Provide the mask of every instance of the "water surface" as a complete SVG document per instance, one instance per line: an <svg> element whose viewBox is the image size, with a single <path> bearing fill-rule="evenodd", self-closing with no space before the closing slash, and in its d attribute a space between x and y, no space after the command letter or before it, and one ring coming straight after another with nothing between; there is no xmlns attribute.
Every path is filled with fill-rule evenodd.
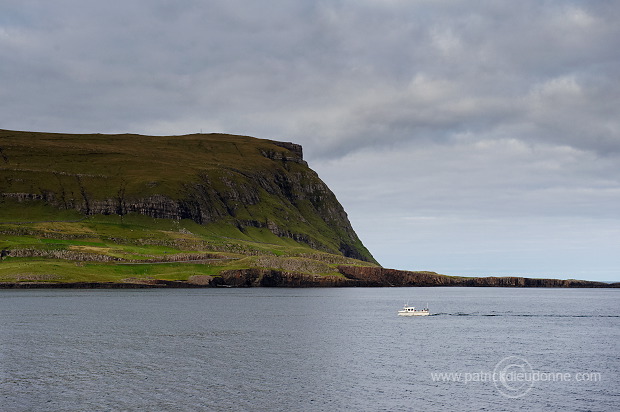
<svg viewBox="0 0 620 412"><path fill-rule="evenodd" d="M620 410L620 290L603 289L424 288L355 288L309 289L261 288L253 289L81 290L0 290L0 411L164 410L291 410L295 411L344 410L532 410L549 409L607 411ZM497 370L522 370L525 361L532 371L571 377L560 381L495 382L483 379ZM417 306L429 305L433 316L408 318L395 315L406 301ZM594 379L577 381L577 376L587 376Z"/></svg>

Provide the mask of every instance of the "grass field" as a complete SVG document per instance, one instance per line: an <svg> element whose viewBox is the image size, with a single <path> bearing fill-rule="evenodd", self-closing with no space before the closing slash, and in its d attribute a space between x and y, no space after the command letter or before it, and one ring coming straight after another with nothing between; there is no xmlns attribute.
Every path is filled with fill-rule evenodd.
<svg viewBox="0 0 620 412"><path fill-rule="evenodd" d="M221 223L199 225L190 220L155 219L143 215L109 216L97 215L85 217L76 212L60 211L40 201L20 202L4 198L0 203L0 249L8 253L0 263L0 282L128 282L143 279L185 280L194 275L218 276L223 269L266 268L322 275L336 275L336 264L373 265L361 261L318 251L291 239L276 236L267 229L255 228L242 232L233 226Z"/></svg>

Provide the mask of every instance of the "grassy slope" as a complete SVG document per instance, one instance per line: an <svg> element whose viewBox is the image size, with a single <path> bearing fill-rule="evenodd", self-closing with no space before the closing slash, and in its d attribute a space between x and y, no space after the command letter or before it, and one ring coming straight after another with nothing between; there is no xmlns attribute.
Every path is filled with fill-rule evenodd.
<svg viewBox="0 0 620 412"><path fill-rule="evenodd" d="M123 217L98 215L85 217L76 211L53 208L40 201L18 202L8 198L0 198L0 249L40 251L44 257L6 257L0 264L0 281L83 281L102 282L144 277L182 281L195 274L217 275L223 269L254 267L279 268L317 274L334 274L336 263L374 265L368 263L317 251L302 243L276 236L267 229L246 227L242 232L227 219L202 226L190 220L166 220L131 214ZM144 197L161 193L173 199L180 196L179 188L185 183L195 181L198 174L207 175L214 184L225 186L221 178L238 179L245 174L282 168L282 173L304 173L309 169L292 161L284 165L257 154L262 150L288 152L268 141L247 137L220 135L203 135L152 137L133 135L65 135L0 131L0 192L40 194L47 190L57 193L62 189L68 198L80 199L81 184L93 199L113 198L122 186L129 197ZM261 192L262 203L237 209L237 219L262 219L267 216L280 226L297 233L304 233L338 250L338 234L314 214L303 211L311 206L301 201L295 206ZM141 260L158 261L177 255L210 252L225 259L196 263L135 264ZM89 262L75 257L76 252L120 259L115 262ZM71 252L68 258L53 258L51 253ZM297 219L301 211L307 221Z"/></svg>
<svg viewBox="0 0 620 412"><path fill-rule="evenodd" d="M128 135L77 135L0 131L0 143L8 160L2 167L9 170L14 178L25 177L22 181L11 181L11 190L34 193L42 189L57 190L61 182L67 191L79 195L79 187L75 178L68 174L83 174L82 179L95 198L104 198L124 184L128 192L140 196L159 194L174 195L181 183L192 181L197 173L211 169L223 169L233 166L243 170L270 167L269 160L255 155L256 149L266 143L259 139L222 135L156 136ZM246 157L249 161L239 162L240 157Z"/></svg>
<svg viewBox="0 0 620 412"><path fill-rule="evenodd" d="M100 260L102 256L116 258L116 261L102 262L73 258L60 259L48 257L6 257L0 264L0 282L31 281L64 282L117 282L133 278L152 278L170 280L186 280L193 275L206 275L217 276L221 270L255 267L276 268L320 275L336 274L335 265L344 264L373 265L369 263L317 251L287 238L279 238L267 230L257 228L242 233L233 226L222 224L199 225L189 220L178 221L152 218L135 214L127 215L122 219L118 216L93 216L85 218L76 212L59 212L41 202L20 203L5 199L0 204L0 248L14 252L24 250L45 253L64 251L94 255ZM159 263L176 256L193 258L206 252L211 261Z"/></svg>

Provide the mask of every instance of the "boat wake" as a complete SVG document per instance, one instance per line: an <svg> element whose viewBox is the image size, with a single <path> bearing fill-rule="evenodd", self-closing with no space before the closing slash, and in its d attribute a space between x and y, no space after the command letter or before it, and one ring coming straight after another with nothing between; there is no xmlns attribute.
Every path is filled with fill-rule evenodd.
<svg viewBox="0 0 620 412"><path fill-rule="evenodd" d="M504 317L541 317L564 318L620 318L620 315L578 315L550 314L526 314L504 313L466 313L462 312L448 313L444 313L440 312L430 314L430 316L461 316L484 317L497 317L495 316Z"/></svg>

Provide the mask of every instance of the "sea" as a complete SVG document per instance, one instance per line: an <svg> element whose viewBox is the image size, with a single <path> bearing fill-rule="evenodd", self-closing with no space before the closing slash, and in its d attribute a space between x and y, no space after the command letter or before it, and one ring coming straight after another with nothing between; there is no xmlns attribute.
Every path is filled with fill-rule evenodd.
<svg viewBox="0 0 620 412"><path fill-rule="evenodd" d="M424 288L302 288L79 290L0 290L0 411L488 411L547 410L578 411L620 411L620 289L555 289L432 287ZM431 317L401 317L396 313L405 303L430 309Z"/></svg>

